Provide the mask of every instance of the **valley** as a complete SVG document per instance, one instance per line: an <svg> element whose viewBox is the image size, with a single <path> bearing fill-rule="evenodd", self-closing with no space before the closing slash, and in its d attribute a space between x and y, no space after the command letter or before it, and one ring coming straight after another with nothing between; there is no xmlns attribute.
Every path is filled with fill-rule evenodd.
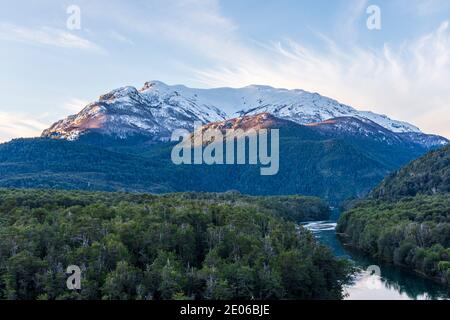
<svg viewBox="0 0 450 320"><path fill-rule="evenodd" d="M140 89L123 87L102 95L77 114L57 122L43 132L41 137L14 140L0 145L0 255L0 298L9 299L310 299L347 299L370 298L371 294L392 299L448 299L449 263L449 176L448 139L424 133L413 125L370 112L362 112L316 93L259 86L241 88L195 89L152 81ZM239 147L255 134L276 131L278 157L272 159L277 170L271 175L261 175L262 167L252 165L251 152L233 153L240 161L225 164L231 150L226 148L225 133L230 130L240 133L232 139ZM223 161L204 161L202 153L191 166L172 160L178 141L169 141L173 133L183 132L184 142L195 140L194 123L201 123L200 131L216 130L214 145L203 140L200 145L216 156L223 155ZM61 285L61 269L75 259L87 274L82 292L67 293ZM378 279L363 273L368 261L380 265L383 273ZM330 206L343 208L342 215L330 221ZM365 285L370 279L381 291L366 291ZM420 273L440 285L416 276L412 272Z"/></svg>

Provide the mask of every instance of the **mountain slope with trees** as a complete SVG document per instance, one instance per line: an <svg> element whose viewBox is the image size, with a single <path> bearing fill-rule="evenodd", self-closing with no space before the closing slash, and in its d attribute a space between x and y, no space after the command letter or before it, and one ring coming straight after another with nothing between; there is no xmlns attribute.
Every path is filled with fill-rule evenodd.
<svg viewBox="0 0 450 320"><path fill-rule="evenodd" d="M417 194L427 194L429 195L450 193L450 145L429 153L419 159L413 161L409 164L385 179L371 194L372 197L382 199L394 199L406 196L413 196Z"/></svg>
<svg viewBox="0 0 450 320"><path fill-rule="evenodd" d="M230 124L239 129L280 129L280 169L276 176L260 176L260 166L250 165L175 165L170 161L173 143L149 141L147 136L132 136L125 139L97 133L84 134L74 141L54 139L19 139L0 145L0 187L13 188L42 188L163 193L191 191L204 192L225 192L231 190L253 195L281 195L300 194L320 197L332 204L338 204L346 198L364 196L388 174L413 159L425 153L427 149L409 141L367 120L363 122L355 119L343 118L312 126L303 126L288 120L279 119L268 114L255 115L207 125L225 129Z"/></svg>

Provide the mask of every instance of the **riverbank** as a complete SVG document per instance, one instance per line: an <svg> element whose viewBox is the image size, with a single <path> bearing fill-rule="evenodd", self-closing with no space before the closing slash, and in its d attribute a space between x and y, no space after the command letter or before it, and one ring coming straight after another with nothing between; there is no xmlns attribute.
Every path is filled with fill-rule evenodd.
<svg viewBox="0 0 450 320"><path fill-rule="evenodd" d="M378 259L374 257L370 257L375 261L378 261L378 263L383 264L394 266L400 268L406 272L410 273L428 280L433 281L441 285L446 286L450 288L450 283L446 282L441 278L436 277L432 277L417 269L412 269L408 267L408 266L404 264L394 263L388 260ZM370 256L370 253L364 251L359 249L358 247L354 246L350 243L345 241L345 237L346 238L350 237L344 233L340 233L336 232L336 236L346 250L356 252L362 255L366 255Z"/></svg>
<svg viewBox="0 0 450 320"><path fill-rule="evenodd" d="M337 257L350 259L358 270L355 276L352 284L344 288L346 295L345 299L352 300L446 300L450 299L450 292L449 288L397 266L373 259L362 253L342 244L338 238L335 228L337 222L332 220L330 221L316 221L303 224L303 226L310 230L321 243L331 248ZM371 266L379 266L380 270L380 274L373 273ZM332 218L337 218L338 213L333 212Z"/></svg>
<svg viewBox="0 0 450 320"><path fill-rule="evenodd" d="M397 201L369 199L363 200L342 214L338 219L337 232L346 235L344 242L379 260L384 261L408 268L413 272L417 272L425 275L429 278L446 285L450 285L450 215L450 198L445 195L417 195L413 197L403 197Z"/></svg>

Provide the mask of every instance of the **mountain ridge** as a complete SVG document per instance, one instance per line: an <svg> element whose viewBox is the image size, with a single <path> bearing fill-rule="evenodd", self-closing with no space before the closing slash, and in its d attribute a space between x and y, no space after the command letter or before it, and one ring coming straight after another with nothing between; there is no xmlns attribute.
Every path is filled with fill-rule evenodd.
<svg viewBox="0 0 450 320"><path fill-rule="evenodd" d="M100 96L98 100L89 104L81 111L55 123L42 133L42 137L47 137L74 140L86 132L93 131L117 136L122 138L139 133L148 134L151 139L164 141L170 139L170 133L177 129L185 129L192 130L195 122L206 124L221 121L240 116L251 116L263 113L269 113L281 119L290 120L302 125L321 122L338 117L352 117L362 120L369 120L395 133L415 134L418 141L423 140L420 129L408 123L391 119L386 116L366 111L359 111L349 106L340 103L333 99L299 89L279 89L268 86L253 85L241 88L192 89L182 85L169 86L159 81L149 81L139 90L131 86L118 88ZM436 141L431 144L444 143L441 141ZM426 138L424 144L430 143Z"/></svg>

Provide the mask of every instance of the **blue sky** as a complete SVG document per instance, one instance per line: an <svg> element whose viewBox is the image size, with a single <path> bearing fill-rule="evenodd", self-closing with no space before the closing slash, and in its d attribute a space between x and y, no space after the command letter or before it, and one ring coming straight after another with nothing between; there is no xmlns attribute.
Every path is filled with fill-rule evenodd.
<svg viewBox="0 0 450 320"><path fill-rule="evenodd" d="M23 136L34 136L54 121L79 111L85 104L112 89L126 85L140 86L147 80L160 80L169 84L183 84L196 87L239 86L262 84L288 88L299 88L320 93L363 110L370 110L413 123L426 132L440 134L450 138L450 0L314 0L259 1L255 0L148 0L144 1L106 0L63 1L59 0L13 1L0 0L0 141ZM381 8L381 30L369 30L365 24L369 16L365 11L371 4ZM71 30L65 25L69 16L66 11L70 5L77 5L81 11L81 30Z"/></svg>

